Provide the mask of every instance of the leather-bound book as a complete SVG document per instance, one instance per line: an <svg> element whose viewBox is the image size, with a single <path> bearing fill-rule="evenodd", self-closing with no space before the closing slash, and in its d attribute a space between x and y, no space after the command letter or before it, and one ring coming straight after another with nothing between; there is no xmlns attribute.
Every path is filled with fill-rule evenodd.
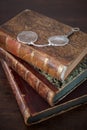
<svg viewBox="0 0 87 130"><path fill-rule="evenodd" d="M9 82L15 97L19 106L20 110L22 114L26 125L31 125L36 123L40 123L40 122L48 119L54 117L52 116L57 116L57 115L65 112L69 110L79 106L83 104L83 103L87 103L87 80L85 81L81 84L79 84L79 87L78 87L72 92L57 104L55 106L51 107L50 106L46 101L34 91L31 86L17 74L14 70L10 68L6 62L2 59L1 62L4 70L7 76L7 78Z"/></svg>
<svg viewBox="0 0 87 130"><path fill-rule="evenodd" d="M33 11L27 9L20 13L16 16L4 24L0 26L0 46L11 53L24 60L36 67L44 71L54 77L55 77L60 80L65 80L66 78L77 65L83 58L87 53L87 34L83 33L83 32L78 30L77 32L75 31L71 36L71 31L73 31L73 27L68 26L53 19L47 17L43 15ZM25 32L25 31L27 31L26 35ZM43 45L43 47L40 46ZM62 37L60 36L63 35ZM29 38L28 36L29 34Z"/></svg>
<svg viewBox="0 0 87 130"><path fill-rule="evenodd" d="M86 80L87 76L87 57L84 58L84 59L73 72L72 75L69 76L63 83L55 79L51 79L54 81L52 83L51 80L49 80L48 81L49 75L47 79L46 74L44 76L44 74L39 72L39 70L38 70L29 64L18 58L13 56L13 55L4 50L5 49L0 48L0 58L6 61L6 62L14 71L18 73L22 78L23 79L40 95L44 100L48 102L48 104L52 106L54 105L62 99L77 87L78 87L79 84L85 80ZM76 73L78 74L73 74ZM73 79L72 77L73 75Z"/></svg>

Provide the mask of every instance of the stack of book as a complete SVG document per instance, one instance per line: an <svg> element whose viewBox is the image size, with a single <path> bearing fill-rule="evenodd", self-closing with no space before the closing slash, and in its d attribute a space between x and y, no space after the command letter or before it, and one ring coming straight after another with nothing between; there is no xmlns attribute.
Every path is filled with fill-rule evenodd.
<svg viewBox="0 0 87 130"><path fill-rule="evenodd" d="M72 27L69 26L52 19L33 11L27 9L23 11L13 18L7 22L0 26L0 60L7 76L9 82L14 94L25 122L28 126L45 120L62 113L78 106L82 104L87 102L87 45L87 34L80 31L76 32L71 35ZM29 33L36 34L38 35L38 39L34 43L30 42L26 42L33 39L33 35L29 35ZM49 44L48 41L49 37L54 37L52 36L56 37L55 44ZM56 41L58 36L60 40L64 39L68 40L66 44L67 45L63 45L62 41L60 46L60 42ZM67 33L72 36L67 38ZM19 42L19 34L22 34ZM23 40L26 40L24 43Z"/></svg>

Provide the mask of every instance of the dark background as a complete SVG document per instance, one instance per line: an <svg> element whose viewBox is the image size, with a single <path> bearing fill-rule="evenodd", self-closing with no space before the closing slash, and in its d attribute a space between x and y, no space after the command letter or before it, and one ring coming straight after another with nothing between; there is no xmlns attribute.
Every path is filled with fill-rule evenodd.
<svg viewBox="0 0 87 130"><path fill-rule="evenodd" d="M0 0L0 24L1 24L6 21L10 19L10 18L14 16L21 11L27 8L39 12L48 16L56 19L60 21L73 26L77 26L81 28L81 30L85 31L86 33L87 31L87 2L86 2L87 0Z"/></svg>
<svg viewBox="0 0 87 130"><path fill-rule="evenodd" d="M50 129L51 130L87 130L87 105L80 106L80 107L70 111L58 116L41 123L30 127L26 127L24 123L23 119L18 107L15 99L10 88L10 86L5 75L0 63L0 130L46 130ZM25 9L30 9L38 12L53 18L62 22L66 24L70 25L74 27L78 27L83 31L87 33L87 0L0 0L0 24L2 24L14 16L18 13Z"/></svg>

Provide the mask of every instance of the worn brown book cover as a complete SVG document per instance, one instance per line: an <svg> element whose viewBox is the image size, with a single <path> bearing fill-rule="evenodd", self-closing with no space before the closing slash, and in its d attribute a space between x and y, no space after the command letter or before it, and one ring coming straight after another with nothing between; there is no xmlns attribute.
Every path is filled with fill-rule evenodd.
<svg viewBox="0 0 87 130"><path fill-rule="evenodd" d="M57 78L61 80L64 80L76 66L83 58L87 53L87 34L86 34L81 31L76 32L72 35L69 38L69 43L64 46L50 46L40 47L36 47L32 45L28 45L21 43L23 42L18 42L17 38L18 34L22 32L23 31L32 31L36 33L37 33L38 37L37 42L36 40L35 45L39 45L48 44L48 41L49 37L57 35L64 35L71 31L72 29L73 28L69 26L59 22L53 19L47 17L38 13L27 9L20 13L16 16L4 24L0 27L0 46L2 47L11 53L19 57L38 68ZM29 38L32 39L32 36Z"/></svg>
<svg viewBox="0 0 87 130"><path fill-rule="evenodd" d="M1 60L1 61L3 68L4 69L11 87L16 99L19 106L20 110L22 114L26 125L30 125L41 122L42 121L46 120L53 117L53 116L57 116L57 115L65 112L69 110L79 106L83 104L83 103L87 103L87 79L84 83L80 84L78 88L77 88L62 100L56 105L54 107L50 107L47 102L36 93L29 84L24 81L17 73L10 68L4 60Z"/></svg>
<svg viewBox="0 0 87 130"><path fill-rule="evenodd" d="M87 77L87 58L86 58L83 60L82 61L76 69L67 79L64 83L60 83L60 81L53 79L52 78L53 82L52 83L50 78L50 80L48 80L49 76L48 78L44 75L41 73L39 73L39 71L29 64L20 59L16 57L15 57L6 51L4 49L0 48L0 58L6 61L6 62L14 71L18 73L22 78L23 79L37 92L40 96L52 106L58 102L62 99L77 87L78 87L79 84L84 81ZM72 76L72 75L73 75L73 79Z"/></svg>

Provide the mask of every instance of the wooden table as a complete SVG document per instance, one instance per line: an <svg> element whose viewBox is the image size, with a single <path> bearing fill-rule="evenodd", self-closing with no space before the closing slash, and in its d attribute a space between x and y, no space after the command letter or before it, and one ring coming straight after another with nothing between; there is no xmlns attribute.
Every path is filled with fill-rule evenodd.
<svg viewBox="0 0 87 130"><path fill-rule="evenodd" d="M87 128L87 105L84 105L79 107L75 109L58 116L41 123L30 127L25 126L22 115L21 114L17 104L14 96L11 89L4 72L0 63L0 130L49 130L47 129L54 130L86 130ZM86 0L62 0L47 0L49 1L41 0L34 0L30 1L20 0L22 1L15 0L11 1L13 0L6 1L4 0L0 0L0 24L8 20L24 9L28 8L44 14L50 17L52 17L66 24L68 24L75 27L78 26L82 31L87 32L87 7Z"/></svg>

